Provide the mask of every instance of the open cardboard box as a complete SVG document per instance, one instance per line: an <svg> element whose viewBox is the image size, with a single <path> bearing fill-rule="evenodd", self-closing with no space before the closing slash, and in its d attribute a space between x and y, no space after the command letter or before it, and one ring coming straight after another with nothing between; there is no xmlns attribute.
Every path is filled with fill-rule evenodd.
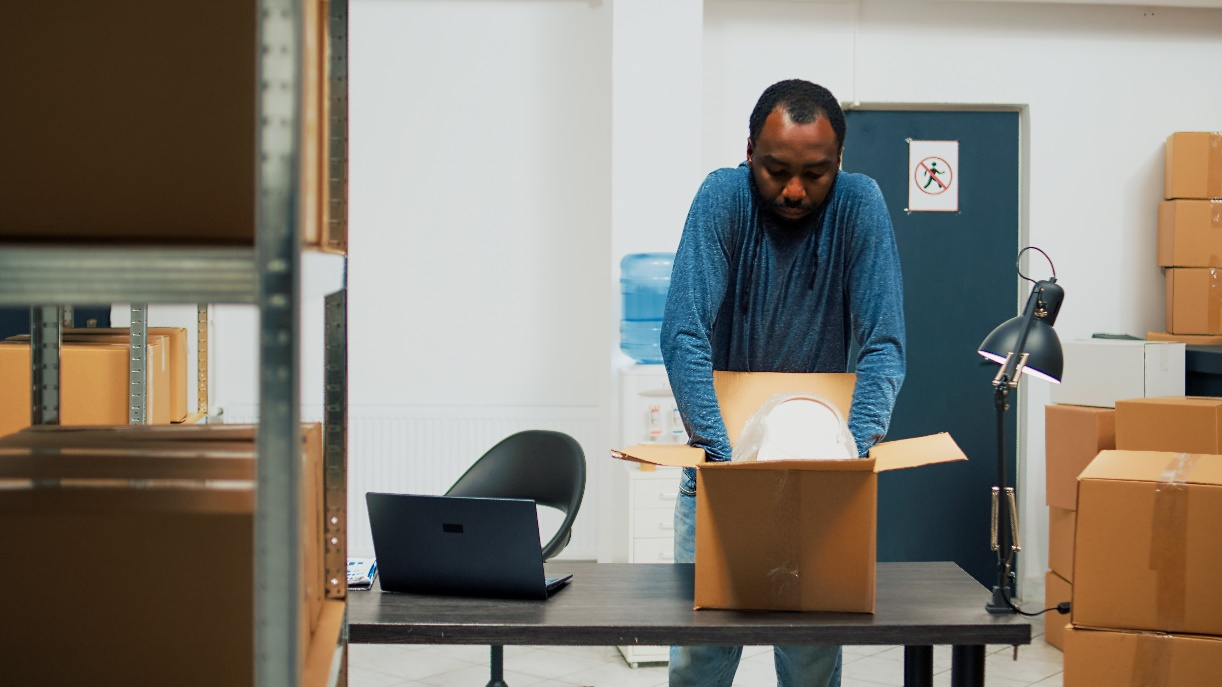
<svg viewBox="0 0 1222 687"><path fill-rule="evenodd" d="M704 451L690 446L638 445L611 452L614 458L651 464L697 468L695 608L754 610L874 612L878 472L967 459L948 433L881 443L871 449L867 458L852 460L789 460L765 462L706 462ZM715 389L732 445L757 407L778 392L806 392L816 394L834 404L847 417L855 381L854 374L746 373L714 372Z"/></svg>

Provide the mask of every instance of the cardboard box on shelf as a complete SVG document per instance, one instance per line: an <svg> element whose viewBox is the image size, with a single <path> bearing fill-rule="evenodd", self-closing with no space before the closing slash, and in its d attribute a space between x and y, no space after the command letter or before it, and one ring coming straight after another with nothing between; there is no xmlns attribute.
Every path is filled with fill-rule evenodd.
<svg viewBox="0 0 1222 687"><path fill-rule="evenodd" d="M1211 336L1222 335L1222 268L1170 268L1165 270L1166 296L1166 326L1169 333L1180 335L1198 335Z"/></svg>
<svg viewBox="0 0 1222 687"><path fill-rule="evenodd" d="M1165 164L1164 195L1165 199L1207 199L1222 198L1222 132L1176 132L1167 137L1165 149Z"/></svg>
<svg viewBox="0 0 1222 687"><path fill-rule="evenodd" d="M188 372L188 333L186 328L174 327L148 327L147 334L150 341L155 337L165 337L167 346L166 351L168 366L168 394L170 422L180 422L186 417L188 410L187 382ZM64 328L60 336L63 343L100 343L123 344L130 342L130 328ZM18 335L5 340L23 342L29 342L29 335Z"/></svg>
<svg viewBox="0 0 1222 687"><path fill-rule="evenodd" d="M1115 448L1115 409L1058 404L1045 406L1045 451L1046 503L1050 506L1072 511L1077 508L1078 475L1100 451Z"/></svg>
<svg viewBox="0 0 1222 687"><path fill-rule="evenodd" d="M1222 588L1217 583L1218 570L1222 569L1222 456L1114 450L1101 452L1080 476L1074 559L1074 623L1082 627L1222 635Z"/></svg>
<svg viewBox="0 0 1222 687"><path fill-rule="evenodd" d="M1206 397L1163 397L1144 399L1134 399L1116 402L1116 448L1122 450L1222 454L1222 398Z"/></svg>
<svg viewBox="0 0 1222 687"><path fill-rule="evenodd" d="M0 218L0 241L29 242L66 241L100 244L254 245L256 217L257 112L258 14L251 3L180 0L170 3L122 2L72 4L72 21L65 21L62 7L30 2L11 8L8 20L23 29L6 38L7 49L29 58L7 74L6 91L12 95L0 111L0 129L24 133L5 142L6 164L0 168L0 187L6 188L5 213ZM327 240L319 220L320 188L325 183L326 131L318 122L330 111L322 87L327 19L321 0L303 2L300 60L299 223L304 246L343 252L344 247ZM123 79L96 79L98 73L123 74Z"/></svg>
<svg viewBox="0 0 1222 687"><path fill-rule="evenodd" d="M697 468L695 607L724 609L874 612L878 472L967 459L947 433L877 444L866 459L834 460L784 460L765 462L705 462L704 453L694 447L656 444L631 446L612 453L614 457L641 462ZM747 419L773 394L794 391L814 393L834 404L846 415L852 398L853 374L733 373L716 372L715 389L732 444L736 441ZM778 578L777 569L793 571Z"/></svg>
<svg viewBox="0 0 1222 687"><path fill-rule="evenodd" d="M1065 342L1063 346L1065 375L1060 384L1051 386L1050 397L1052 403L1112 408L1118 399L1184 394L1186 345L1173 342L1152 342L1139 340L1085 339Z"/></svg>
<svg viewBox="0 0 1222 687"><path fill-rule="evenodd" d="M60 424L65 425L126 425L130 418L130 397L129 348L122 344L65 342L60 349ZM31 424L31 359L29 342L0 342L0 436L18 431ZM146 416L149 424L168 424L171 420L169 397L170 368L168 350L163 337L150 336L148 346Z"/></svg>
<svg viewBox="0 0 1222 687"><path fill-rule="evenodd" d="M0 438L0 449L25 449L27 454L9 451L10 470L25 469L45 478L90 478L102 473L127 476L146 475L146 479L211 480L254 480L251 461L256 457L256 426L248 424L227 425L97 426L35 426ZM302 588L307 600L307 616L313 630L325 592L324 558L322 553L324 532L322 427L317 423L302 423ZM98 449L106 451L102 459L89 451Z"/></svg>
<svg viewBox="0 0 1222 687"><path fill-rule="evenodd" d="M1158 265L1165 267L1222 267L1222 201L1193 200L1160 201L1158 208Z"/></svg>
<svg viewBox="0 0 1222 687"><path fill-rule="evenodd" d="M129 684L133 669L150 681L197 685L250 685L253 675L254 488L256 461L253 426L139 427L37 427L0 439L0 478L13 486L0 492L0 528L18 537L0 551L0 565L38 571L38 583L57 590L52 600L36 594L9 601L10 609L27 624L16 645L27 660L6 663L6 675L67 684L85 681L100 685ZM323 625L322 441L320 424L302 425L301 619L299 637L304 649Z"/></svg>
<svg viewBox="0 0 1222 687"><path fill-rule="evenodd" d="M1155 686L1162 687L1215 687L1222 672L1222 638L1217 637L1117 631L1089 629L1075 626L1066 629L1064 635L1063 687Z"/></svg>
<svg viewBox="0 0 1222 687"><path fill-rule="evenodd" d="M1049 511L1049 569L1068 582L1073 582L1073 554L1076 511L1050 506Z"/></svg>
<svg viewBox="0 0 1222 687"><path fill-rule="evenodd" d="M1213 336L1205 335L1177 335L1164 332L1147 332L1146 340L1155 341L1167 341L1183 343L1187 345L1214 346L1218 346L1222 345L1222 335Z"/></svg>
<svg viewBox="0 0 1222 687"><path fill-rule="evenodd" d="M1073 585L1053 571L1047 571L1045 577L1045 608L1052 608L1063 602L1071 602ZM1064 651L1064 634L1066 626L1072 622L1072 613L1063 615L1055 611L1049 611L1045 616L1044 634L1046 642L1056 648Z"/></svg>

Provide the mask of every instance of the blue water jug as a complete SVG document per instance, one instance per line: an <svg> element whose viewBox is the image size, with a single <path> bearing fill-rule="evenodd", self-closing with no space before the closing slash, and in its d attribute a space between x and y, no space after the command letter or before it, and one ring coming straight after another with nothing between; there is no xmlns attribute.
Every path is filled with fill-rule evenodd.
<svg viewBox="0 0 1222 687"><path fill-rule="evenodd" d="M659 344L661 326L674 258L674 253L641 253L627 255L621 261L621 290L623 297L623 317L621 323L621 351L641 364L662 364Z"/></svg>

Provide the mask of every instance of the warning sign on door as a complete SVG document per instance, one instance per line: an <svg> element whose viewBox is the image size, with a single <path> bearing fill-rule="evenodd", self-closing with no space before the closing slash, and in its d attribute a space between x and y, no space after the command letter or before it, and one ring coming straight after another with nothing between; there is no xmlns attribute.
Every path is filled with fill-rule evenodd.
<svg viewBox="0 0 1222 687"><path fill-rule="evenodd" d="M910 140L909 171L909 187L908 212L958 212L958 141L922 141Z"/></svg>

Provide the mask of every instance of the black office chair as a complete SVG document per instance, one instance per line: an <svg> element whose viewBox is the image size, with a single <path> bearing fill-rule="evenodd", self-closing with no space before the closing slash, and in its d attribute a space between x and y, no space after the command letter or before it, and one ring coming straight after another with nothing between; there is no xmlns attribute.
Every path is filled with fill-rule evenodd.
<svg viewBox="0 0 1222 687"><path fill-rule="evenodd" d="M554 508L564 513L564 520L556 532L542 548L542 556L545 561L560 553L571 540L571 528L580 508L586 481L586 467L584 453L576 440L564 433L544 430L527 430L509 436L492 447L467 470L445 494L451 496L533 499L538 505ZM491 646L491 679L486 687L508 687L503 679L503 645Z"/></svg>

